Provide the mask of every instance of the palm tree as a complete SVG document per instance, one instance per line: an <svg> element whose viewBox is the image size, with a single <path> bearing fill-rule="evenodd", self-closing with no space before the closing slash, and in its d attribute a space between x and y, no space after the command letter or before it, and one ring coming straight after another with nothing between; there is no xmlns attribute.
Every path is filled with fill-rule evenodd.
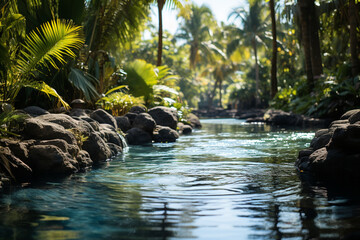
<svg viewBox="0 0 360 240"><path fill-rule="evenodd" d="M270 0L269 3L270 11L272 26L272 50L271 69L271 90L270 92L271 98L274 98L277 92L277 41L276 26L276 22L275 7L274 0Z"/></svg>
<svg viewBox="0 0 360 240"><path fill-rule="evenodd" d="M162 42L163 36L163 30L162 11L166 3L167 4L171 6L174 6L180 9L181 8L183 7L182 3L178 0L154 0L154 2L157 2L158 12L158 20L159 24L158 35L158 45L157 62L157 66L161 66L162 64L162 56L163 40Z"/></svg>
<svg viewBox="0 0 360 240"><path fill-rule="evenodd" d="M191 9L190 18L185 18L183 23L179 28L180 33L175 36L181 39L187 40L185 44L190 44L190 69L194 70L197 64L200 60L207 61L214 61L214 53L221 56L225 58L226 56L214 42L210 38L210 31L209 26L213 18L211 10L205 5L199 6L192 4Z"/></svg>
<svg viewBox="0 0 360 240"><path fill-rule="evenodd" d="M354 77L358 75L360 70L360 64L358 56L359 52L358 47L358 41L357 34L358 30L357 29L359 26L359 17L358 12L359 14L355 0L349 0L349 14L350 34L350 50L351 54L352 70L352 74Z"/></svg>
<svg viewBox="0 0 360 240"><path fill-rule="evenodd" d="M256 106L260 106L260 99L259 95L260 89L259 75L258 52L258 44L266 45L263 40L266 38L265 31L267 27L266 21L263 21L263 15L264 7L259 0L249 2L249 12L242 8L238 8L233 11L229 16L230 19L233 15L236 19L240 19L242 24L242 28L232 27L233 32L236 36L234 40L229 43L227 51L229 55L232 53L241 45L245 45L251 47L253 51L255 59L255 69L256 91L255 97L256 99Z"/></svg>

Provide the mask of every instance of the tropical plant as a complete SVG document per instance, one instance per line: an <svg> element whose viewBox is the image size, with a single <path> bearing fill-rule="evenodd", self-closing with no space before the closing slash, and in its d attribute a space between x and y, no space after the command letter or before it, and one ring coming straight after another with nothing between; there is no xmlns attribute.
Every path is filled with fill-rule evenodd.
<svg viewBox="0 0 360 240"><path fill-rule="evenodd" d="M59 66L65 63L68 57L73 58L76 56L74 50L81 48L84 41L81 34L81 28L68 21L55 19L50 22L45 23L38 29L32 31L26 35L25 40L23 44L17 43L17 47L10 46L7 54L10 60L6 67L6 71L2 71L2 76L1 87L3 90L0 95L0 101L5 102L13 103L21 88L28 87L38 90L49 96L54 96L59 100L61 104L67 107L68 105L61 97L56 90L52 88L44 82L35 80L39 74L43 74L51 69L59 69ZM2 45L5 46L12 44L11 41L4 40Z"/></svg>
<svg viewBox="0 0 360 240"><path fill-rule="evenodd" d="M5 137L21 137L15 132L18 132L19 128L19 124L25 119L29 116L25 114L15 110L13 108L10 104L4 103L2 105L1 103L0 116L0 138Z"/></svg>
<svg viewBox="0 0 360 240"><path fill-rule="evenodd" d="M238 8L233 11L229 16L229 18L233 17L241 20L241 27L232 26L232 30L234 38L234 40L229 43L227 51L229 55L234 52L240 45L244 45L248 46L252 48L255 59L255 71L256 93L255 91L256 106L260 106L260 85L258 55L258 44L266 45L264 40L270 38L267 34L267 21L264 20L264 5L258 0L253 1L249 2L249 11L247 11L243 8Z"/></svg>

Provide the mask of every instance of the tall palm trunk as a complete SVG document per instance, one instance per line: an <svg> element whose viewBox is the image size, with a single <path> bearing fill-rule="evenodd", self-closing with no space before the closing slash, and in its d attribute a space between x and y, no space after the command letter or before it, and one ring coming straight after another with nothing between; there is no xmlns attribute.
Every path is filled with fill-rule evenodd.
<svg viewBox="0 0 360 240"><path fill-rule="evenodd" d="M270 0L269 2L270 6L271 19L272 23L272 50L271 69L271 90L270 95L271 93L271 98L274 98L277 92L277 45L276 23L274 0Z"/></svg>
<svg viewBox="0 0 360 240"><path fill-rule="evenodd" d="M307 77L307 81L309 90L313 89L314 85L314 80L312 71L311 54L311 48L309 25L308 17L309 11L309 7L308 0L299 0L298 2L300 9L300 21L302 32L302 41L304 50L305 58L305 64Z"/></svg>
<svg viewBox="0 0 360 240"><path fill-rule="evenodd" d="M163 39L163 34L162 17L162 10L166 0L158 0L158 18L159 22L158 39L158 47L157 62L157 66L161 66L162 64L162 57Z"/></svg>
<svg viewBox="0 0 360 240"><path fill-rule="evenodd" d="M256 41L257 40L253 39L253 47L255 59L255 76L256 86L255 101L256 107L259 107L260 105L260 99L259 94L260 88L259 71L258 59L257 54L257 50Z"/></svg>
<svg viewBox="0 0 360 240"><path fill-rule="evenodd" d="M219 102L221 108L222 106L222 81L220 78L219 83Z"/></svg>
<svg viewBox="0 0 360 240"><path fill-rule="evenodd" d="M357 25L358 27L357 20L358 15L357 6L354 0L349 0L349 14L350 34L350 48L352 67L352 74L353 76L357 76L359 74L359 70L360 66L358 55L358 49L357 42L358 44L357 33Z"/></svg>
<svg viewBox="0 0 360 240"><path fill-rule="evenodd" d="M308 1L310 12L307 17L308 17L308 21L310 30L311 56L311 60L313 77L315 81L323 74L321 51L319 35L319 19L316 8L314 0L308 0Z"/></svg>

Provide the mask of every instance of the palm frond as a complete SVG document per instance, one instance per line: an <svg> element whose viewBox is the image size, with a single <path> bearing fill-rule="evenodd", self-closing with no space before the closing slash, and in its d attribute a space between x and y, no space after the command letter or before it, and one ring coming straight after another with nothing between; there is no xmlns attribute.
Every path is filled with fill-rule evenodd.
<svg viewBox="0 0 360 240"><path fill-rule="evenodd" d="M48 22L40 26L40 28L29 33L23 45L24 49L21 53L20 59L18 63L18 69L22 75L32 74L34 70L44 67L48 68L51 66L58 69L58 65L66 63L65 57L70 57L74 58L76 55L74 51L76 49L80 49L84 42L81 32L81 27L75 26L70 22L62 21L58 19L55 19L50 22Z"/></svg>
<svg viewBox="0 0 360 240"><path fill-rule="evenodd" d="M68 77L68 79L73 86L74 86L83 93L86 100L90 101L98 99L99 95L97 91L95 86L98 84L98 80L93 76L91 74L87 73L75 68L70 68L70 73Z"/></svg>

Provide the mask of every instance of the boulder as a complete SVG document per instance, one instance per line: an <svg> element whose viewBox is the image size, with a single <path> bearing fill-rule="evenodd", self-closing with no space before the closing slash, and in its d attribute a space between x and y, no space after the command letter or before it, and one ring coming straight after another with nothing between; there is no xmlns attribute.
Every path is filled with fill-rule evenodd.
<svg viewBox="0 0 360 240"><path fill-rule="evenodd" d="M18 158L23 160L28 158L28 148L36 142L35 140L31 140L23 141L7 139L6 138L2 139L0 137L0 147L7 147L11 150L12 154L16 156Z"/></svg>
<svg viewBox="0 0 360 240"><path fill-rule="evenodd" d="M91 112L90 110L77 108L73 108L68 114L72 117L81 117L79 118L85 117L89 117L89 115Z"/></svg>
<svg viewBox="0 0 360 240"><path fill-rule="evenodd" d="M92 161L96 164L97 163L105 161L111 157L112 156L111 151L107 144L98 132L93 132L87 139L83 144L82 149L88 152Z"/></svg>
<svg viewBox="0 0 360 240"><path fill-rule="evenodd" d="M153 135L153 138L154 142L160 142L164 143L171 142L175 142L178 137L179 139L179 134L174 130L168 127L161 126L157 126L157 127Z"/></svg>
<svg viewBox="0 0 360 240"><path fill-rule="evenodd" d="M180 122L178 123L178 127L177 127L180 135L181 134L187 135L192 133L192 127L190 125L184 124Z"/></svg>
<svg viewBox="0 0 360 240"><path fill-rule="evenodd" d="M14 155L8 147L0 147L0 162L1 162L0 166L1 172L7 173L9 178L10 177L16 182L23 183L28 182L31 180L32 176L32 169L22 161Z"/></svg>
<svg viewBox="0 0 360 240"><path fill-rule="evenodd" d="M171 128L175 130L176 130L178 120L178 116L176 110L171 109L171 108L159 106L160 107L155 107L149 110L148 112L155 121L157 125L170 127Z"/></svg>
<svg viewBox="0 0 360 240"><path fill-rule="evenodd" d="M36 145L51 145L55 146L59 148L65 153L69 153L72 157L76 157L80 151L79 147L76 145L68 144L65 140L61 139L54 139L52 140L43 140L36 143Z"/></svg>
<svg viewBox="0 0 360 240"><path fill-rule="evenodd" d="M352 109L354 110L350 110L343 114L340 118L340 120L345 120L350 118L351 116L360 112L360 109Z"/></svg>
<svg viewBox="0 0 360 240"><path fill-rule="evenodd" d="M326 133L325 133L318 137L313 138L313 140L311 142L310 147L314 149L312 150L316 150L324 147L329 143L332 136L332 133L330 132Z"/></svg>
<svg viewBox="0 0 360 240"><path fill-rule="evenodd" d="M48 111L41 108L37 106L29 106L23 109L23 111L27 113L31 116L34 117L43 115L48 114L50 113Z"/></svg>
<svg viewBox="0 0 360 240"><path fill-rule="evenodd" d="M78 154L76 158L77 161L79 165L79 170L84 170L92 166L93 162L90 157L89 153L87 151L83 150L81 150Z"/></svg>
<svg viewBox="0 0 360 240"><path fill-rule="evenodd" d="M128 113L124 115L124 116L128 118L131 126L132 126L134 121L138 114L136 113L128 112Z"/></svg>
<svg viewBox="0 0 360 240"><path fill-rule="evenodd" d="M133 127L142 129L143 130L151 134L152 134L156 126L156 123L154 119L147 113L139 113L134 120L133 125Z"/></svg>
<svg viewBox="0 0 360 240"><path fill-rule="evenodd" d="M126 136L125 137L129 145L143 145L148 144L152 142L152 139L151 134L139 128L133 128L126 132Z"/></svg>
<svg viewBox="0 0 360 240"><path fill-rule="evenodd" d="M44 140L59 139L64 139L67 143L72 144L77 144L77 142L75 137L70 131L64 130L66 129L62 126L55 123L48 122L41 119L35 118L30 118L25 120L24 128L24 132L27 136L28 137L32 139Z"/></svg>
<svg viewBox="0 0 360 240"><path fill-rule="evenodd" d="M146 108L142 106L135 106L131 107L131 108L129 112L138 114L142 113L146 113Z"/></svg>
<svg viewBox="0 0 360 240"><path fill-rule="evenodd" d="M68 175L74 173L78 170L76 166L78 165L77 161L68 154L64 153L59 147L52 145L35 145L30 147L29 152L29 159L28 164L33 170L34 174L38 175L38 176L58 174L61 175Z"/></svg>
<svg viewBox="0 0 360 240"><path fill-rule="evenodd" d="M102 109L98 109L94 111L90 114L90 117L100 123L105 123L111 125L116 129L117 129L117 124L115 118L110 114L104 110Z"/></svg>
<svg viewBox="0 0 360 240"><path fill-rule="evenodd" d="M120 128L122 132L124 132L128 131L131 127L131 125L128 117L123 116L119 116L115 118L118 126L118 128Z"/></svg>
<svg viewBox="0 0 360 240"><path fill-rule="evenodd" d="M191 113L189 113L187 117L187 120L190 124L192 128L201 128L202 126L199 119L195 114Z"/></svg>
<svg viewBox="0 0 360 240"><path fill-rule="evenodd" d="M47 115L43 115L36 118L42 120L60 125L66 129L74 129L78 128L78 121L74 119L68 115L64 114L45 114Z"/></svg>
<svg viewBox="0 0 360 240"><path fill-rule="evenodd" d="M100 124L100 132L104 134L106 142L109 143L115 144L116 145L122 147L123 145L122 141L115 129L110 125L106 124Z"/></svg>
<svg viewBox="0 0 360 240"><path fill-rule="evenodd" d="M111 151L113 157L114 156L115 156L119 154L120 153L122 153L122 147L118 145L112 143L108 143L108 145Z"/></svg>

